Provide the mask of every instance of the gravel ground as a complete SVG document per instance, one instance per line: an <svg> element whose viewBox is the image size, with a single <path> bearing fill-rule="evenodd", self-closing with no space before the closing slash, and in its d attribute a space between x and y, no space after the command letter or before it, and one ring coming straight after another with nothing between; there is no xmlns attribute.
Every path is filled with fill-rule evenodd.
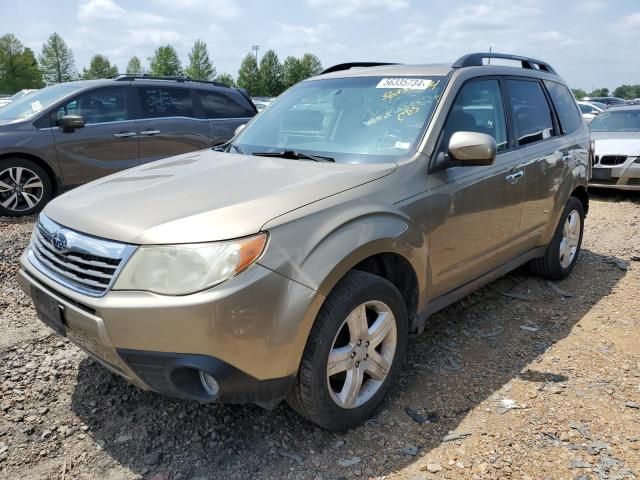
<svg viewBox="0 0 640 480"><path fill-rule="evenodd" d="M361 427L342 434L327 433L301 420L285 404L270 412L251 406L203 406L140 391L114 376L37 321L29 301L19 290L14 279L18 257L28 241L34 218L0 220L0 479L209 479L328 479L347 478L406 479L466 478L489 479L640 479L640 195L598 192L594 197L586 228L582 255L571 278L553 285L521 269L497 281L435 316L425 333L411 342L401 381L378 414Z"/></svg>

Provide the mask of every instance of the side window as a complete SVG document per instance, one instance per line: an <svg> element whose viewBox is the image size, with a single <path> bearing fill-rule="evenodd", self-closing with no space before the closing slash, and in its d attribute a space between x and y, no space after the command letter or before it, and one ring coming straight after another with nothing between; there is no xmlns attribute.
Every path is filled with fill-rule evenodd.
<svg viewBox="0 0 640 480"><path fill-rule="evenodd" d="M467 131L483 133L490 135L496 140L498 152L506 150L508 146L505 116L499 81L494 79L486 80L473 80L464 84L459 92L447 118L443 131L443 148L447 148L451 136L458 131Z"/></svg>
<svg viewBox="0 0 640 480"><path fill-rule="evenodd" d="M85 124L92 124L127 120L128 118L126 103L126 89L122 87L109 88L101 89L85 93L59 107L55 115L56 124L59 124L59 120L66 115L80 115L84 117Z"/></svg>
<svg viewBox="0 0 640 480"><path fill-rule="evenodd" d="M170 117L180 116L187 117L194 117L191 92L188 88L145 87L139 88L141 100L142 117L147 118Z"/></svg>
<svg viewBox="0 0 640 480"><path fill-rule="evenodd" d="M511 102L512 114L516 130L518 142L518 146L523 146L555 136L550 108L541 86L537 81L517 80L507 80Z"/></svg>
<svg viewBox="0 0 640 480"><path fill-rule="evenodd" d="M588 105L583 104L579 104L579 107L582 113L584 113L588 114L592 112L593 108Z"/></svg>
<svg viewBox="0 0 640 480"><path fill-rule="evenodd" d="M250 109L247 105L244 105L230 95L220 92L199 90L198 92L206 118L214 119L217 118L230 118L251 117L256 113Z"/></svg>
<svg viewBox="0 0 640 480"><path fill-rule="evenodd" d="M568 134L576 130L582 123L581 115L576 107L576 103L572 95L564 85L551 81L544 80L544 83L550 95L556 110L560 123L561 128L564 134Z"/></svg>

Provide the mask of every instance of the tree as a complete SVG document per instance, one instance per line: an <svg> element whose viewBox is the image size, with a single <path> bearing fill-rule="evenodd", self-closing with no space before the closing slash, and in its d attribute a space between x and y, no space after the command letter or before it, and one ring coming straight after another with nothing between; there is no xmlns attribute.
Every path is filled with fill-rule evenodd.
<svg viewBox="0 0 640 480"><path fill-rule="evenodd" d="M572 89L572 91L575 97L579 100L583 98L588 95L587 94L585 90L577 88L579 89Z"/></svg>
<svg viewBox="0 0 640 480"><path fill-rule="evenodd" d="M7 34L0 37L0 92L13 93L21 89L28 88L40 88L44 86L42 75L32 50L28 48L24 48L23 44L12 34Z"/></svg>
<svg viewBox="0 0 640 480"><path fill-rule="evenodd" d="M309 53L305 53L300 60L302 77L301 80L317 75L323 70L321 63L318 57L314 55Z"/></svg>
<svg viewBox="0 0 640 480"><path fill-rule="evenodd" d="M592 92L587 95L590 97L604 97L609 96L609 92L608 88L599 88L592 91Z"/></svg>
<svg viewBox="0 0 640 480"><path fill-rule="evenodd" d="M217 81L226 85L230 87L235 87L236 83L232 75L231 75L227 73L222 73L215 78L215 81Z"/></svg>
<svg viewBox="0 0 640 480"><path fill-rule="evenodd" d="M170 44L158 47L155 51L153 56L150 60L150 73L154 76L177 76L182 75L182 66L176 51Z"/></svg>
<svg viewBox="0 0 640 480"><path fill-rule="evenodd" d="M189 54L189 65L186 70L186 74L193 79L202 80L209 80L215 76L216 72L215 68L212 64L208 53L207 44L201 40L197 40Z"/></svg>
<svg viewBox="0 0 640 480"><path fill-rule="evenodd" d="M303 79L302 76L302 69L301 65L300 60L292 56L290 56L285 59L283 66L283 79L285 88L289 88Z"/></svg>
<svg viewBox="0 0 640 480"><path fill-rule="evenodd" d="M39 57L39 61L45 80L49 83L59 83L73 80L76 76L73 53L68 47L62 37L58 33L53 33L42 47L42 51Z"/></svg>
<svg viewBox="0 0 640 480"><path fill-rule="evenodd" d="M260 90L263 95L272 96L278 96L284 89L284 73L282 64L280 63L276 53L272 50L268 50L263 56L260 62L259 74L260 86Z"/></svg>
<svg viewBox="0 0 640 480"><path fill-rule="evenodd" d="M140 74L144 73L140 59L136 56L133 56L129 61L126 68L126 73L129 74Z"/></svg>
<svg viewBox="0 0 640 480"><path fill-rule="evenodd" d="M83 69L82 79L98 79L116 75L119 73L116 65L111 65L107 57L100 54L96 54L91 59L89 69Z"/></svg>
<svg viewBox="0 0 640 480"><path fill-rule="evenodd" d="M614 96L623 98L628 99L634 99L640 97L640 84L630 85L625 84L616 88L613 92Z"/></svg>
<svg viewBox="0 0 640 480"><path fill-rule="evenodd" d="M261 95L260 86L258 65L257 64L255 56L251 54L247 54L244 58L242 62L238 73L237 82L238 87L245 88L253 95Z"/></svg>

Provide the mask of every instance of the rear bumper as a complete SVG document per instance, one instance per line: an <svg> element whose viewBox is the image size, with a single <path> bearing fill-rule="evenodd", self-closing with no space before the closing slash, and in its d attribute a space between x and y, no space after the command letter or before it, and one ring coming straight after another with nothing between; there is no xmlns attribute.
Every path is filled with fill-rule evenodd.
<svg viewBox="0 0 640 480"><path fill-rule="evenodd" d="M308 334L308 314L317 310L312 306L321 301L317 292L257 264L240 275L209 291L182 297L171 297L142 292L111 291L105 297L95 298L76 293L56 283L32 267L24 254L17 281L29 296L33 287L39 289L63 306L65 332L68 338L108 368L140 388L178 397L206 402L217 401L228 403L271 403L284 397L293 383ZM198 375L199 371L206 372L216 380L220 389L214 396L206 392Z"/></svg>

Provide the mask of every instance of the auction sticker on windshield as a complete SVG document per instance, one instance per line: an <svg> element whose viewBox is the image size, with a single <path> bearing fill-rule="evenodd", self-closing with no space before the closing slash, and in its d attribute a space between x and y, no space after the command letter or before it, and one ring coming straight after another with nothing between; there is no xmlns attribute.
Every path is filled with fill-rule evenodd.
<svg viewBox="0 0 640 480"><path fill-rule="evenodd" d="M430 88L434 88L438 85L439 81L434 81L429 79L411 78L402 77L398 78L384 78L377 84L376 88L398 88L414 90L424 90Z"/></svg>

